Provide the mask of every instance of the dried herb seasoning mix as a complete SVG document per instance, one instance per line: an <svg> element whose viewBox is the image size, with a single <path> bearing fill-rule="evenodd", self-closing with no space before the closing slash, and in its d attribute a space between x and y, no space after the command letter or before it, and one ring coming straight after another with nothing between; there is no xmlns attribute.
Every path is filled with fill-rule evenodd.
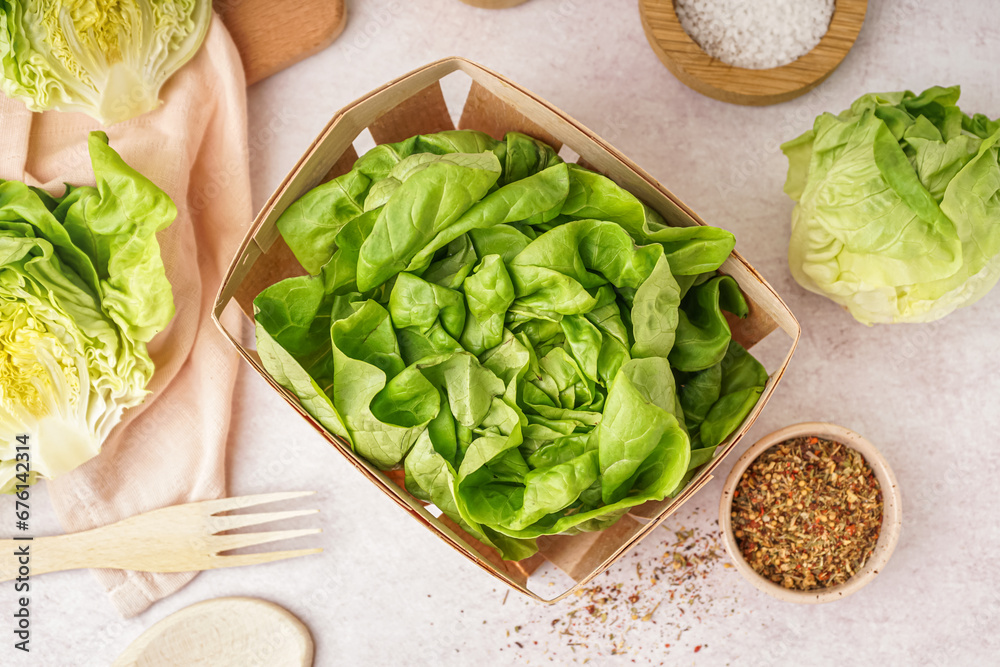
<svg viewBox="0 0 1000 667"><path fill-rule="evenodd" d="M764 451L746 470L735 490L732 507L732 526L741 554L756 572L785 588L807 590L827 587L844 583L860 570L872 553L880 533L883 509L881 488L870 466L860 453L840 443L816 437L801 437L785 441Z"/></svg>

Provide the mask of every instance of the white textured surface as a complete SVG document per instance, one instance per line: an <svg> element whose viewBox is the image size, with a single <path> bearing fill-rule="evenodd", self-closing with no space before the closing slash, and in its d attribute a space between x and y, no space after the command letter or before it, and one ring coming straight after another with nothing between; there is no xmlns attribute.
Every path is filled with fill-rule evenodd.
<svg viewBox="0 0 1000 667"><path fill-rule="evenodd" d="M937 323L865 329L832 303L795 285L784 259L792 203L781 191L786 163L776 145L802 132L821 110L840 111L863 92L959 83L963 86L962 108L1000 117L996 64L1000 58L1000 29L991 0L950 3L946 11L930 0L873 1L858 43L837 72L814 92L787 104L762 108L732 106L703 97L676 82L647 46L634 1L532 0L514 9L489 13L452 0L350 2L348 29L332 48L250 90L254 204L258 208L336 109L394 77L440 56L461 54L496 69L548 99L602 135L667 185L708 221L736 232L739 248L785 298L803 325L803 339L781 387L753 430L720 473L756 438L794 421L828 420L856 430L878 445L894 467L904 494L904 528L899 546L885 573L849 600L820 607L794 607L759 594L733 570L716 565L698 582L711 604L692 605L680 641L673 620L681 613L665 601L654 619L627 634L624 662L709 665L992 664L1000 646L1000 533L995 518L999 513L1000 374L996 365L1000 290ZM288 489L318 489L324 530L321 556L250 568L206 573L138 618L121 621L86 571L50 575L34 580L32 653L20 656L11 648L14 593L9 583L0 588L0 665L106 666L145 628L181 607L216 596L258 596L280 603L301 617L316 637L318 665L576 663L611 664L607 642L575 647L549 626L565 609L538 606L506 591L399 510L306 426L257 378L242 374L230 450L230 489L233 494ZM668 526L713 528L721 481L714 480ZM42 485L33 492L33 521L40 533L58 532ZM658 559L668 533L662 530L639 547L628 563ZM14 522L11 498L0 499L0 534Z"/></svg>

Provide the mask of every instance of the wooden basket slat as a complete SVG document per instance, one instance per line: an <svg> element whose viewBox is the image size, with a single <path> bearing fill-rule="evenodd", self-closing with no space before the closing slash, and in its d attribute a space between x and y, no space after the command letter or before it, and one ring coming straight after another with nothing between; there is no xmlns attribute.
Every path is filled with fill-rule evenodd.
<svg viewBox="0 0 1000 667"><path fill-rule="evenodd" d="M262 253L257 260L253 271L247 274L246 278L239 284L234 296L242 311L252 319L254 315L253 306L253 300L265 288L287 278L304 275L305 271L298 262L284 239L278 236L272 244L268 252Z"/></svg>
<svg viewBox="0 0 1000 667"><path fill-rule="evenodd" d="M473 80L459 123L459 129L474 129L484 132L501 141L507 132L515 131L530 135L547 143L558 151L563 146L561 141L508 102L498 97L478 82Z"/></svg>
<svg viewBox="0 0 1000 667"><path fill-rule="evenodd" d="M325 175L320 179L319 183L325 183L349 172L353 167L359 156L353 145L350 145L344 152L333 164L327 171Z"/></svg>
<svg viewBox="0 0 1000 667"><path fill-rule="evenodd" d="M395 107L380 115L368 128L377 143L393 143L401 141L418 134L428 134L455 129L439 82L436 81L403 101Z"/></svg>

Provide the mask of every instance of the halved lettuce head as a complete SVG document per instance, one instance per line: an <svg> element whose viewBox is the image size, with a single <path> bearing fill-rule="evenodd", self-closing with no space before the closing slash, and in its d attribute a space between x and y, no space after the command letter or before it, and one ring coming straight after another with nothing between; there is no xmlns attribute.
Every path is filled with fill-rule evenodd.
<svg viewBox="0 0 1000 667"><path fill-rule="evenodd" d="M148 112L159 106L159 90L168 79L197 52L207 32L211 18L211 0L0 0L0 87L7 96L23 101L31 111L55 110L84 112L107 126Z"/></svg>
<svg viewBox="0 0 1000 667"><path fill-rule="evenodd" d="M825 295L846 307L855 318L865 324L932 321L981 298L1000 279L1000 123L981 115L969 116L958 109L959 87L933 87L916 96L910 91L864 95L838 116L826 113L816 118L813 129L781 146L790 161L785 191L797 204L793 212L789 262L793 276L806 289Z"/></svg>
<svg viewBox="0 0 1000 667"><path fill-rule="evenodd" d="M76 467L96 455L111 429L120 421L125 410L142 402L154 369L145 344L167 325L175 310L155 234L173 221L177 211L168 196L122 161L109 146L106 134L94 131L88 140L97 186L71 187L58 199L17 181L0 181L0 491L9 492L17 485L41 477L52 479ZM30 473L17 468L17 437L28 436Z"/></svg>

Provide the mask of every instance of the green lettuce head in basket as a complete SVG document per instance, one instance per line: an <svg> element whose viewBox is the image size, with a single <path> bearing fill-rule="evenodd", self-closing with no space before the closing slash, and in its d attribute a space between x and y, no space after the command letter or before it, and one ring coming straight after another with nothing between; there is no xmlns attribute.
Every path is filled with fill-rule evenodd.
<svg viewBox="0 0 1000 667"><path fill-rule="evenodd" d="M732 338L724 311L743 318L749 307L733 277L717 274L736 242L728 231L707 226L671 227L660 215L606 177L560 159L552 147L523 134L511 132L501 141L475 131L448 131L378 146L359 159L350 172L311 190L286 209L276 225L308 275L285 280L265 289L255 300L258 353L270 376L297 396L306 411L379 469L404 468L406 489L512 560L533 554L538 536L603 529L638 504L675 495L754 408L768 379L765 368Z"/></svg>

